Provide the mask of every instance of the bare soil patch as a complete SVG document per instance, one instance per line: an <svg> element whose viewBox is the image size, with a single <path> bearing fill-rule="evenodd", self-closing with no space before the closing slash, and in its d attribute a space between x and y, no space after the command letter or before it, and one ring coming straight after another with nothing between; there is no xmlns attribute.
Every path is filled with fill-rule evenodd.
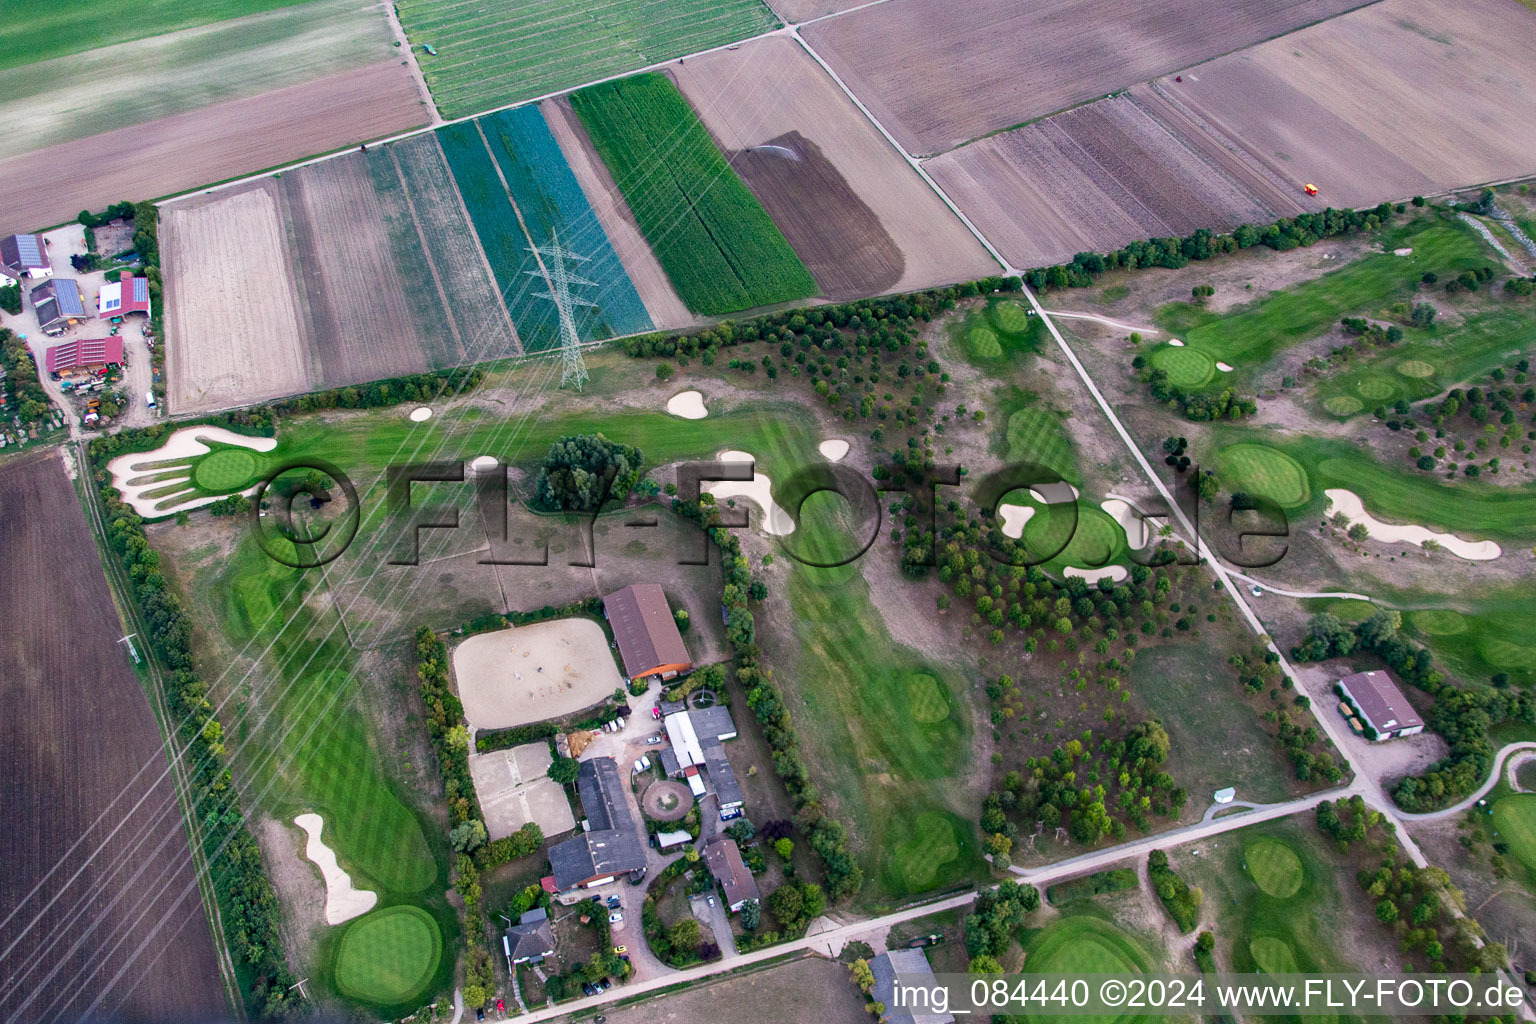
<svg viewBox="0 0 1536 1024"><path fill-rule="evenodd" d="M903 271L889 290L914 290L995 273L999 268L954 214L855 107L837 85L792 38L772 36L746 43L738 50L708 54L671 69L678 85L725 151L747 151L793 132L816 146L848 190L848 198L871 210L893 242ZM783 178L772 186L783 193L768 210L822 283L818 264L825 265L837 254L810 255L811 236L798 240L815 226L795 223L831 209L839 226L857 226L851 206L809 194L815 177ZM768 191L748 178L756 193L767 202ZM801 208L800 215L780 212L785 203ZM895 254L884 257L888 264L897 263Z"/></svg>
<svg viewBox="0 0 1536 1024"><path fill-rule="evenodd" d="M936 154L986 134L1060 111L1159 75L1254 44L1359 6L1358 0L1241 0L1216 7L1194 0L1149 5L1131 0L1054 0L1024 5L1008 0L974 0L958 18L948 0L895 0L810 26L802 33L897 139L914 155Z"/></svg>
<svg viewBox="0 0 1536 1024"><path fill-rule="evenodd" d="M1355 206L1532 173L1536 158L1526 140L1536 135L1536 71L1528 57L1536 46L1536 20L1509 0L1475 0L1449 7L1426 0L1386 1L1193 69L1180 84L1164 78L1157 83L1275 173L1295 183L1317 183L1322 199L1335 206Z"/></svg>
<svg viewBox="0 0 1536 1024"><path fill-rule="evenodd" d="M7 713L0 717L0 748L5 750L7 828L0 840L0 907L6 908L6 951L0 954L0 1014L11 1020L214 1018L227 1013L213 942L194 876L187 838L170 782L158 727L118 638L122 632L86 522L61 462L49 454L0 465L0 557L8 599L0 628L0 695Z"/></svg>
<svg viewBox="0 0 1536 1024"><path fill-rule="evenodd" d="M1272 204L1236 179L1211 152L1217 148L1201 134L1184 135L1130 96L1116 96L977 142L933 159L927 167L948 193L1015 266L1028 267L1066 262L1077 252L1115 250L1135 238L1185 236L1202 227L1225 232L1243 223L1261 223L1301 211L1298 205Z"/></svg>
<svg viewBox="0 0 1536 1024"><path fill-rule="evenodd" d="M780 18L789 23L798 23L836 13L861 5L868 0L769 0L769 5Z"/></svg>
<svg viewBox="0 0 1536 1024"><path fill-rule="evenodd" d="M847 967L835 961L809 957L769 969L697 984L677 993L606 1012L610 1024L691 1024L696 1021L720 1019L722 1007L751 1007L751 1019L768 1024L797 1024L804 1021L819 1021L828 1024L853 1024L870 1018L864 1009L864 997L848 978Z"/></svg>
<svg viewBox="0 0 1536 1024"><path fill-rule="evenodd" d="M124 198L157 198L412 128L425 122L426 114L407 69L391 60L142 124L119 129L0 160L0 233L31 230L73 219L81 208L98 209Z"/></svg>
<svg viewBox="0 0 1536 1024"><path fill-rule="evenodd" d="M315 379L300 329L297 292L289 275L281 216L269 182L260 187L167 207L160 220L169 347L167 399L172 411L178 414L253 402L312 389Z"/></svg>
<svg viewBox="0 0 1536 1024"><path fill-rule="evenodd" d="M562 786L546 776L552 760L547 740L485 754L469 753L469 766L491 840L510 836L529 821L536 822L546 837L555 837L575 828L575 820Z"/></svg>

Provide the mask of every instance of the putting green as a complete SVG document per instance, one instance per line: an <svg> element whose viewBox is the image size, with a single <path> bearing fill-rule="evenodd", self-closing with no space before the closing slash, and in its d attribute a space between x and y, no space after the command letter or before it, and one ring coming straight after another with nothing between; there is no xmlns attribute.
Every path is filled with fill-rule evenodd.
<svg viewBox="0 0 1536 1024"><path fill-rule="evenodd" d="M1377 378L1369 378L1357 384L1357 390L1366 400L1379 401L1392 397L1397 391L1396 387L1388 381Z"/></svg>
<svg viewBox="0 0 1536 1024"><path fill-rule="evenodd" d="M1147 956L1132 937L1109 922L1085 913L1061 918L1031 937L1026 945L1025 973L1080 975L1085 974L1107 974L1125 977L1149 970ZM1115 1021L1155 1021L1163 1018L1128 1013L1118 1016L1075 1016L1074 1024ZM1042 1021L1053 1020L1048 1016L1033 1018Z"/></svg>
<svg viewBox="0 0 1536 1024"><path fill-rule="evenodd" d="M1528 667L1536 657L1536 647L1521 644L1501 638L1494 638L1484 641L1480 648L1484 659L1490 664L1500 669L1514 669Z"/></svg>
<svg viewBox="0 0 1536 1024"><path fill-rule="evenodd" d="M1403 376L1418 379L1433 376L1436 367L1426 361L1415 359L1403 360L1396 367L1396 371Z"/></svg>
<svg viewBox="0 0 1536 1024"><path fill-rule="evenodd" d="M1244 856L1247 867L1257 886L1264 892L1276 898L1286 899L1294 895L1300 888L1304 879L1304 873L1299 857L1289 845L1279 840L1265 837L1254 840L1245 847Z"/></svg>
<svg viewBox="0 0 1536 1024"><path fill-rule="evenodd" d="M914 721L925 723L941 721L949 717L950 710L938 680L934 677L925 673L912 673L906 677L905 684L908 714Z"/></svg>
<svg viewBox="0 0 1536 1024"><path fill-rule="evenodd" d="M1493 823L1501 838L1509 844L1510 851L1518 860L1529 868L1536 869L1536 794L1520 794L1501 798L1492 809Z"/></svg>
<svg viewBox="0 0 1536 1024"><path fill-rule="evenodd" d="M995 332L989 328L978 326L971 329L968 334L968 341L971 352L974 357L982 359L994 359L1002 356L1002 349Z"/></svg>
<svg viewBox="0 0 1536 1024"><path fill-rule="evenodd" d="M1293 949L1285 940L1271 936L1263 936L1252 939L1248 947L1260 971L1271 974L1298 973L1298 968Z"/></svg>
<svg viewBox="0 0 1536 1024"><path fill-rule="evenodd" d="M1007 300L996 304L993 308L993 315L998 326L1005 332L1014 333L1025 330L1029 322L1029 313L1021 303L1011 300Z"/></svg>
<svg viewBox="0 0 1536 1024"><path fill-rule="evenodd" d="M932 887L941 868L959 857L959 844L953 823L943 814L932 811L920 813L911 824L908 837L895 845L892 853L897 873L910 892L917 893Z"/></svg>
<svg viewBox="0 0 1536 1024"><path fill-rule="evenodd" d="M1037 558L1056 552L1048 561L1052 565L1096 568L1115 562L1126 551L1127 541L1123 530L1113 518L1096 506L1078 501L1075 525L1068 504L1060 503L1040 507L1025 526L1023 538L1031 557Z"/></svg>
<svg viewBox="0 0 1536 1024"><path fill-rule="evenodd" d="M437 969L442 950L442 936L434 920L417 906L398 905L371 913L355 920L341 938L335 961L335 983L342 995L379 1006L393 1006L409 1002L421 994Z"/></svg>
<svg viewBox="0 0 1536 1024"><path fill-rule="evenodd" d="M1421 632L1433 636L1455 635L1466 631L1468 627L1465 617L1453 610L1443 609L1431 609L1412 612L1409 618L1412 625Z"/></svg>
<svg viewBox="0 0 1536 1024"><path fill-rule="evenodd" d="M1283 452L1265 445L1250 443L1239 443L1218 451L1216 458L1218 475L1229 488L1265 496L1286 508L1296 508L1306 504L1311 497L1307 474L1298 462Z"/></svg>
<svg viewBox="0 0 1536 1024"><path fill-rule="evenodd" d="M1347 599L1333 600L1327 605L1326 610L1338 618L1350 624L1363 622L1371 618L1378 609L1369 601Z"/></svg>
<svg viewBox="0 0 1536 1024"><path fill-rule="evenodd" d="M213 451L199 459L194 468L194 478L196 485L205 490L215 492L227 492L241 489L257 475L260 460L254 452L237 448L227 448Z"/></svg>
<svg viewBox="0 0 1536 1024"><path fill-rule="evenodd" d="M1336 416L1345 417L1355 414L1362 410L1364 406L1362 401L1352 396L1335 396L1324 401L1323 405L1326 411Z"/></svg>
<svg viewBox="0 0 1536 1024"><path fill-rule="evenodd" d="M1215 360L1205 352L1186 346L1182 347L1164 346L1157 349L1152 356L1153 366L1166 372L1170 383L1181 388L1199 388L1210 382L1216 373Z"/></svg>

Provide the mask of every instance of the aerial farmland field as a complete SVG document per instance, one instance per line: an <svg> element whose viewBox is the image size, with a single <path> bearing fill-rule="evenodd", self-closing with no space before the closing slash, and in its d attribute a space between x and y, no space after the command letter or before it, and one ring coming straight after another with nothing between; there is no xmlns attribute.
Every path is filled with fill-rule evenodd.
<svg viewBox="0 0 1536 1024"><path fill-rule="evenodd" d="M1359 6L1359 0L1286 0L1277 4L1246 0L1214 9L1195 0L1151 5L1118 0L1020 5L1009 0L983 0L967 5L964 17L944 17L950 6L941 0L895 0L811 25L802 33L910 153L930 156L984 135L1039 118L1199 61L1251 45Z"/></svg>
<svg viewBox="0 0 1536 1024"><path fill-rule="evenodd" d="M682 91L816 278L824 295L835 298L923 288L996 272L997 265L960 221L861 114L826 72L792 39L772 37L693 59L673 70Z"/></svg>
<svg viewBox="0 0 1536 1024"><path fill-rule="evenodd" d="M1137 99L1135 90L951 150L926 162L930 173L1015 267L1033 267L1069 261L1079 251L1111 251L1137 238L1186 236L1201 227L1224 232L1244 223L1262 223L1302 211L1300 188L1293 189L1294 197L1238 178L1201 133L1183 134Z"/></svg>
<svg viewBox="0 0 1536 1024"><path fill-rule="evenodd" d="M1256 159L1292 181L1317 183L1323 199L1336 206L1358 206L1536 172L1532 148L1519 140L1536 136L1536 68L1528 58L1536 44L1536 19L1513 0L1476 0L1451 8L1425 0L1386 0L1330 21L1191 69L1179 84L1166 77L1158 83L1168 94L1223 132Z"/></svg>
<svg viewBox="0 0 1536 1024"><path fill-rule="evenodd" d="M409 128L429 120L425 99L401 62L382 11L365 0L309 0L303 3L198 4L183 12L159 4L153 15L126 9L118 20L96 15L80 33L84 8L75 4L42 20L16 20L39 45L25 50L33 59L0 61L0 113L13 128L0 168L0 231L31 230L63 221L83 207L98 208L124 198L150 199ZM50 188L53 168L70 167L72 190ZM43 28L55 24L68 43Z"/></svg>
<svg viewBox="0 0 1536 1024"><path fill-rule="evenodd" d="M0 642L6 668L0 675L0 695L7 710L0 718L0 739L6 751L5 832L0 842L0 907L5 908L5 946L0 948L0 1014L13 1020L154 1019L169 1014L185 1019L213 1019L228 1012L216 957L157 723L119 637L122 630L78 499L59 457L52 453L6 463L0 470L0 558L6 572L7 612ZM68 630L51 629L49 623L68 622Z"/></svg>
<svg viewBox="0 0 1536 1024"><path fill-rule="evenodd" d="M674 0L662 6L637 0L619 0L594 7L569 0L400 0L396 9L413 45L432 45L438 56L421 55L420 62L438 108L444 117L455 118L566 89L778 28L777 20L761 0Z"/></svg>
<svg viewBox="0 0 1536 1024"><path fill-rule="evenodd" d="M697 116L669 78L654 73L590 87L571 96L573 106L683 301L697 313L721 314L815 295L816 283L774 222L726 161Z"/></svg>

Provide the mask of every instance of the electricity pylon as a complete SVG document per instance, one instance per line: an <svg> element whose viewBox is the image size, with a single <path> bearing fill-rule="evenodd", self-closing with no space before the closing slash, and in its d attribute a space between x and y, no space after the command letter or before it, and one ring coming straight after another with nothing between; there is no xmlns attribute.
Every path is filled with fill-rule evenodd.
<svg viewBox="0 0 1536 1024"><path fill-rule="evenodd" d="M567 270L566 261L588 262L589 258L573 252L561 246L556 236L549 246L535 246L529 249L540 262L541 269L525 271L529 275L545 279L550 290L533 293L536 297L550 299L556 306L560 325L562 366L561 389L570 386L580 392L588 378L571 309L577 305L595 307L596 303L571 295L571 285L597 287L596 283L571 273Z"/></svg>

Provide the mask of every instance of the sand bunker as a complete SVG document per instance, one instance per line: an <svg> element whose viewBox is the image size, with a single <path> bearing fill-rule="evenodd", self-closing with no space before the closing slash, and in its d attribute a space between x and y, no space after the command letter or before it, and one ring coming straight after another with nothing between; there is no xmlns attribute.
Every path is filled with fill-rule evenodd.
<svg viewBox="0 0 1536 1024"><path fill-rule="evenodd" d="M424 422L432 416L432 410L428 407L419 407L411 411L409 415L410 420L414 422Z"/></svg>
<svg viewBox="0 0 1536 1024"><path fill-rule="evenodd" d="M795 525L791 516L774 502L771 492L771 478L754 469L754 479L750 482L718 481L710 484L704 489L714 496L718 504L733 498L747 498L764 512L759 521L762 529L770 535L783 536L794 532ZM719 454L719 460L726 462L752 461L754 457L748 453L736 450L727 450Z"/></svg>
<svg viewBox="0 0 1536 1024"><path fill-rule="evenodd" d="M829 461L834 462L841 461L846 455L850 447L848 442L840 439L830 439L819 444L818 449L821 455Z"/></svg>
<svg viewBox="0 0 1536 1024"><path fill-rule="evenodd" d="M1217 361L1215 365L1220 372L1232 372L1234 368L1226 363L1219 361Z"/></svg>
<svg viewBox="0 0 1536 1024"><path fill-rule="evenodd" d="M1173 347L1184 347L1184 342L1177 338L1168 340L1167 344Z"/></svg>
<svg viewBox="0 0 1536 1024"><path fill-rule="evenodd" d="M1405 526L1383 523L1370 516L1364 509L1361 499L1351 491L1343 489L1327 489L1324 494L1332 502L1333 510L1341 513L1353 523L1363 523L1367 528L1371 538L1391 543L1401 542L1421 546L1428 540L1432 540L1445 550L1467 560L1490 560L1498 558L1502 553L1498 544L1491 541L1465 541L1451 534L1435 532L1421 526Z"/></svg>
<svg viewBox="0 0 1536 1024"><path fill-rule="evenodd" d="M707 410L701 393L695 390L688 390L674 396L667 402L666 407L667 412L681 418L693 420L707 418Z"/></svg>
<svg viewBox="0 0 1536 1024"><path fill-rule="evenodd" d="M1071 566L1065 568L1064 575L1068 577L1079 577L1091 584L1096 584L1100 578L1109 578L1117 583L1128 576L1128 571L1124 566L1112 565L1090 570Z"/></svg>
<svg viewBox="0 0 1536 1024"><path fill-rule="evenodd" d="M163 517L177 511L194 509L221 500L223 496L206 496L183 502L175 502L177 492L164 490L179 482L185 482L185 494L192 491L191 467L155 465L180 460L187 462L212 450L203 439L244 447L259 452L269 452L278 445L274 438L251 437L213 426L198 426L179 430L170 435L161 447L152 451L121 455L107 464L113 483L122 496L122 500L145 518ZM254 495L257 484L240 493ZM160 492L154 497L145 497L149 491ZM165 508L155 508L160 503L168 503Z"/></svg>
<svg viewBox="0 0 1536 1024"><path fill-rule="evenodd" d="M1036 510L1028 507L1010 504L1002 504L998 506L997 513L1002 520L1001 532L1007 537L1015 539L1021 537L1025 526Z"/></svg>
<svg viewBox="0 0 1536 1024"><path fill-rule="evenodd" d="M322 841L323 817L314 813L304 813L297 816L293 822L307 833L305 856L319 867L326 887L325 919L329 925L337 925L366 913L376 905L378 897L373 891L354 888L349 874L340 868L334 851Z"/></svg>
<svg viewBox="0 0 1536 1024"><path fill-rule="evenodd" d="M484 455L475 458L471 460L468 467L471 473L478 474L484 474L492 472L500 465L499 460L492 456Z"/></svg>
<svg viewBox="0 0 1536 1024"><path fill-rule="evenodd" d="M1072 502L1077 500L1079 493L1075 487L1065 482L1038 484L1029 488L1031 499L1044 504L1056 504Z"/></svg>
<svg viewBox="0 0 1536 1024"><path fill-rule="evenodd" d="M454 673L468 723L478 729L506 728L563 716L594 705L624 684L601 626L586 618L566 618L477 635L460 643L452 653Z"/></svg>
<svg viewBox="0 0 1536 1024"><path fill-rule="evenodd" d="M1411 255L1414 250L1410 247L1405 247L1403 248L1398 248L1394 249L1394 255L1403 256Z"/></svg>
<svg viewBox="0 0 1536 1024"><path fill-rule="evenodd" d="M1101 508L1115 520L1125 533L1128 545L1132 550L1142 550L1151 540L1151 531L1146 520L1138 516L1128 502L1119 498L1112 497L1101 503Z"/></svg>

